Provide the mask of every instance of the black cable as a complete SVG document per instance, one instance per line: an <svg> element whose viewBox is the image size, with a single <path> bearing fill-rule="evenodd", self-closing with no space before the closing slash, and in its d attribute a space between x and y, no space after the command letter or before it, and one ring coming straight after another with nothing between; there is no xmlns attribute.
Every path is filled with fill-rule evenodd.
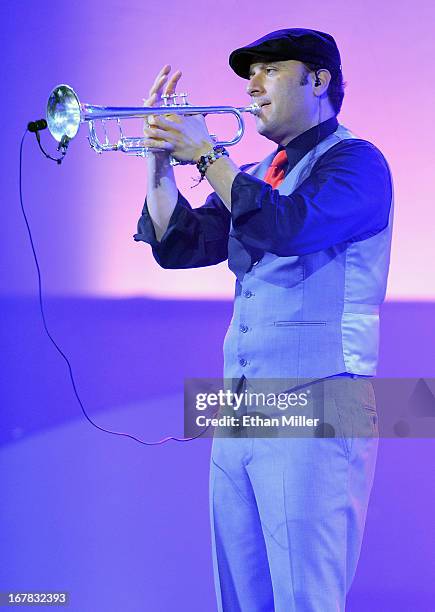
<svg viewBox="0 0 435 612"><path fill-rule="evenodd" d="M91 419L87 413L83 403L78 392L71 364L68 358L53 337L47 325L42 296L42 281L41 272L30 227L23 203L22 186L22 170L23 148L24 142L27 132L31 131L28 127L25 131L21 140L19 162L19 191L21 211L26 225L37 273L38 281L38 289L39 305L44 328L47 335L54 347L64 360L68 368L70 378L74 394L86 419L95 427L101 431L114 435L127 437L141 444L148 446L160 445L171 440L179 442L187 442L193 440L202 436L210 427L209 425L197 435L187 438L181 438L173 436L168 436L157 441L149 442L142 440L131 434L109 430L100 426ZM59 160L49 157L60 163L64 155ZM36 135L39 132L35 130ZM47 158L49 156L44 152Z"/></svg>
<svg viewBox="0 0 435 612"><path fill-rule="evenodd" d="M55 158L48 154L43 148L40 141L40 136L39 132L47 128L48 126L46 119L40 119L38 120L29 122L27 126L27 130L32 133L34 133L40 150L46 158L56 162L59 166L61 164L66 154L68 146L70 140L65 134L62 138L58 146L57 150L61 152L61 157Z"/></svg>
<svg viewBox="0 0 435 612"><path fill-rule="evenodd" d="M48 154L43 148L41 144L40 139L39 131L36 131L35 134L36 138L39 148L43 154L46 158L54 161L59 165L60 165L66 153L66 149L60 158L55 158Z"/></svg>

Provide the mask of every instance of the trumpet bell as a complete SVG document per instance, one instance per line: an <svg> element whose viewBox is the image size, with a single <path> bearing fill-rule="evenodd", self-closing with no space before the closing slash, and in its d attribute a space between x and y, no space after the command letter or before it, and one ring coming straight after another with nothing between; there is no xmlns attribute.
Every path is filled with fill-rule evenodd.
<svg viewBox="0 0 435 612"><path fill-rule="evenodd" d="M74 138L78 131L81 120L81 106L78 97L72 88L67 85L59 85L52 90L47 103L47 111L46 115L49 130L56 141L61 142L66 135L70 139Z"/></svg>

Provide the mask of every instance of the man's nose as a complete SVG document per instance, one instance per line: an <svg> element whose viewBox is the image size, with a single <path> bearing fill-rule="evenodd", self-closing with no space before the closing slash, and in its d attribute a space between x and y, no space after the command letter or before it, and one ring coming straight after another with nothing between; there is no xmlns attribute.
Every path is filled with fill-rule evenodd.
<svg viewBox="0 0 435 612"><path fill-rule="evenodd" d="M261 76L257 74L258 75L252 75L250 78L247 88L247 93L252 97L254 97L260 95L265 92L264 91L264 87L262 81Z"/></svg>

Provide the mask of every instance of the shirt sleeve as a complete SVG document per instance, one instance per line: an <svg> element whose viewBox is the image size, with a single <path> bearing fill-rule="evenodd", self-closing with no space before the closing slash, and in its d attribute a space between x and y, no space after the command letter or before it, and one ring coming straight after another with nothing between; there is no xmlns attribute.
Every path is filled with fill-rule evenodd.
<svg viewBox="0 0 435 612"><path fill-rule="evenodd" d="M363 140L347 139L332 147L315 163L310 174L290 196L282 195L265 182L245 173L238 173L232 185L232 221L239 240L247 246L261 249L282 256L302 255L322 250L343 242L364 240L380 232L387 226L392 196L392 186L389 168L381 152L372 144Z"/></svg>
<svg viewBox="0 0 435 612"><path fill-rule="evenodd" d="M231 214L217 195L213 193L207 199L205 204L201 207L193 209L184 197L179 192L177 201L166 231L159 242L156 237L154 227L149 213L146 200L138 225L138 230L134 237L134 241L142 241L151 244L154 257L159 265L164 268L171 269L193 268L213 265L228 259L228 241L231 219Z"/></svg>

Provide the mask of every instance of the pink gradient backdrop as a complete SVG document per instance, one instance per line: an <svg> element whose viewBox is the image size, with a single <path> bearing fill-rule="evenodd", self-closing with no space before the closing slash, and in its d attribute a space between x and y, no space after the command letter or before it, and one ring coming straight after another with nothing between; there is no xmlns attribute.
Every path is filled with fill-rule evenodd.
<svg viewBox="0 0 435 612"><path fill-rule="evenodd" d="M71 83L83 101L99 104L138 105L161 65L167 62L184 71L181 89L189 91L191 103L243 105L247 100L245 82L232 73L227 64L228 53L234 48L281 27L312 27L333 33L342 53L344 75L348 85L340 121L359 135L376 143L386 155L395 177L396 221L388 298L428 300L435 298L435 262L433 192L435 159L433 113L435 94L432 59L435 54L434 22L435 5L428 0L412 3L370 0L290 3L276 0L271 9L263 3L223 0L218 3L200 3L190 0L149 3L136 1L92 0L86 4L22 3L2 6L5 54L3 81L9 85L3 100L8 117L2 157L4 176L4 222L0 230L4 256L0 290L4 293L34 293L35 275L25 231L18 212L17 189L18 142L27 121L43 115L48 91L59 82ZM84 127L60 169L42 158L32 138L26 141L24 164L24 194L45 279L45 292L52 294L147 295L156 296L227 298L233 294L233 278L225 264L207 270L163 271L153 261L149 248L132 240L146 189L144 160L113 154L98 156L88 148ZM258 160L270 150L270 143L256 135L252 118L248 117L246 138L231 151L234 159L241 163ZM205 184L191 191L189 178L197 173L193 168L178 169L181 190L196 206L201 204L208 190ZM44 142L51 147L49 135L44 133Z"/></svg>

